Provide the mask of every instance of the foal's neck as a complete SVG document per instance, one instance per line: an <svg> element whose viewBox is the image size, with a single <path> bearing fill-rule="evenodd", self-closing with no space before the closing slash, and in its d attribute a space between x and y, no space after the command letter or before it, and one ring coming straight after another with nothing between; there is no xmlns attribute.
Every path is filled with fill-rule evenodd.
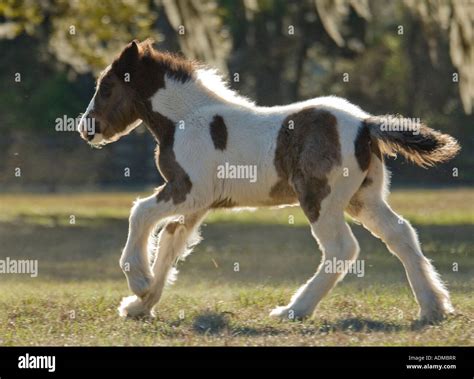
<svg viewBox="0 0 474 379"><path fill-rule="evenodd" d="M215 94L209 91L196 79L191 79L184 82L165 76L165 86L157 91L149 100L152 111L176 123L180 123L189 118L190 114L199 114L203 108L220 102L224 103L223 99L221 99Z"/></svg>
<svg viewBox="0 0 474 379"><path fill-rule="evenodd" d="M210 93L205 90L197 81L191 79L184 82L165 77L165 86L159 89L145 102L145 106L142 117L147 127L154 137L160 146L164 147L169 145L173 145L174 135L174 129L187 121L191 113L198 114L205 107L220 101Z"/></svg>
<svg viewBox="0 0 474 379"><path fill-rule="evenodd" d="M214 107L244 108L248 110L255 108L255 104L249 100L240 96L234 91L228 88L226 84L218 74L211 70L205 69L197 69L185 77L172 72L164 75L162 85L146 101L146 114L143 118L160 145L164 145L170 142L171 132L177 125L188 127L185 123L191 120L205 120L213 116L208 114Z"/></svg>
<svg viewBox="0 0 474 379"><path fill-rule="evenodd" d="M207 69L197 69L185 79L180 78L172 74L164 75L163 86L156 91L149 99L151 105L152 111L160 114L176 123L189 119L192 114L199 116L203 115L204 108L212 106L236 107L241 108L252 109L256 107L253 102L243 97L228 87L221 77L215 71Z"/></svg>

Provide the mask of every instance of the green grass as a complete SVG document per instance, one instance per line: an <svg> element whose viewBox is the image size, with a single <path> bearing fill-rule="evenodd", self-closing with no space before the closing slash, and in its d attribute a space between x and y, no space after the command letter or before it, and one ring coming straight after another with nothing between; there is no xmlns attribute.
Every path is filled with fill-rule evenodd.
<svg viewBox="0 0 474 379"><path fill-rule="evenodd" d="M431 259L449 286L457 313L439 325L420 327L415 323L417 308L405 277L403 268L396 258L389 254L384 245L358 225L352 226L361 246L361 257L365 263L365 275L361 278L350 274L319 305L314 319L301 322L281 322L269 318L268 314L274 306L286 304L296 288L313 274L319 262L320 254L299 209L263 210L252 212L216 212L207 219L202 232L204 240L187 260L179 264L180 273L178 283L167 289L157 308L157 318L145 320L123 320L118 317L116 309L122 297L129 295L125 279L118 266L119 255L126 238L128 213L131 202L138 194L127 193L48 195L0 195L0 258L39 259L39 274L36 279L25 275L0 275L0 345L472 345L474 336L474 263L470 255L474 246L473 219L474 190L397 191L390 197L394 207L416 224L425 254ZM76 224L68 223L71 214L76 216ZM288 222L290 214L295 216L293 225ZM453 272L454 262L460 268ZM234 271L236 261L240 270Z"/></svg>
<svg viewBox="0 0 474 379"><path fill-rule="evenodd" d="M0 221L7 222L17 221L50 225L69 224L71 215L75 215L76 223L98 222L105 219L128 219L131 204L136 198L148 196L151 192L147 193L105 192L107 193L53 194L0 194ZM467 188L440 190L399 190L389 195L390 203L397 212L416 224L435 225L474 224L474 191ZM289 217L293 216L295 225L306 225L307 221L299 208L285 208L277 212L273 209L262 209L257 212L248 211L240 212L228 211L212 213L207 219L208 223L227 221L232 222L274 224L285 225L289 223Z"/></svg>

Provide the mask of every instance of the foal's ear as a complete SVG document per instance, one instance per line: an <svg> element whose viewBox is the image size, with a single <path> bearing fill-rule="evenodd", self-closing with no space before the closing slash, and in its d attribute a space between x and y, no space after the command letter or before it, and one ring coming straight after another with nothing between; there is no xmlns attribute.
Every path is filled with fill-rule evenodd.
<svg viewBox="0 0 474 379"><path fill-rule="evenodd" d="M133 40L123 49L118 58L114 61L112 65L112 69L120 76L122 76L133 71L134 70L139 59L140 53L139 43L138 40Z"/></svg>

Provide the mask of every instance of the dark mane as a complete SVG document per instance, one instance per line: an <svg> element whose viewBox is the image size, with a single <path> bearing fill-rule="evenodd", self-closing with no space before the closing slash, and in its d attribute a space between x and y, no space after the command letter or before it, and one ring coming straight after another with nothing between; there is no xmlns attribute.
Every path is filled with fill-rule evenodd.
<svg viewBox="0 0 474 379"><path fill-rule="evenodd" d="M151 60L155 66L159 68L160 71L164 72L172 78L184 83L192 79L196 70L200 66L197 62L187 59L183 56L175 53L163 52L157 50L153 48L151 40L145 40L140 45L143 50L143 60Z"/></svg>

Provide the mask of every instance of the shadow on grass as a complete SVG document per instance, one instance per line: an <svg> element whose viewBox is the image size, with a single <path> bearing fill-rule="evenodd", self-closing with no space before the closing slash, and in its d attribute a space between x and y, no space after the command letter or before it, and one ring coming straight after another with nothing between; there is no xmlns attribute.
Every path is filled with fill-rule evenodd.
<svg viewBox="0 0 474 379"><path fill-rule="evenodd" d="M192 328L196 333L201 334L218 334L231 329L229 320L231 313L229 312L214 312L206 311L201 314L195 317Z"/></svg>
<svg viewBox="0 0 474 379"><path fill-rule="evenodd" d="M241 326L233 324L231 321L232 312L211 312L207 311L195 317L193 324L193 329L197 334L214 335L225 333L235 336L267 336L288 334L288 331L280 330L270 326L258 327Z"/></svg>
<svg viewBox="0 0 474 379"><path fill-rule="evenodd" d="M320 332L324 333L340 331L367 332L396 332L405 331L408 329L407 326L400 324L391 322L381 321L364 318L346 318L348 319L343 319L332 322L327 322L322 325L319 330Z"/></svg>
<svg viewBox="0 0 474 379"><path fill-rule="evenodd" d="M271 325L256 327L239 325L231 321L232 313L228 312L223 313L206 311L195 317L193 324L193 330L199 334L213 335L227 333L234 335L253 336L264 336L292 334L296 332L302 335L317 335L338 332L362 332L367 333L374 332L395 333L421 329L425 326L415 322L411 325L363 318L350 318L342 319L331 322L318 323L313 321L298 321L294 322L282 321L290 324L290 328L280 329ZM294 324L295 328L291 328L291 324Z"/></svg>

